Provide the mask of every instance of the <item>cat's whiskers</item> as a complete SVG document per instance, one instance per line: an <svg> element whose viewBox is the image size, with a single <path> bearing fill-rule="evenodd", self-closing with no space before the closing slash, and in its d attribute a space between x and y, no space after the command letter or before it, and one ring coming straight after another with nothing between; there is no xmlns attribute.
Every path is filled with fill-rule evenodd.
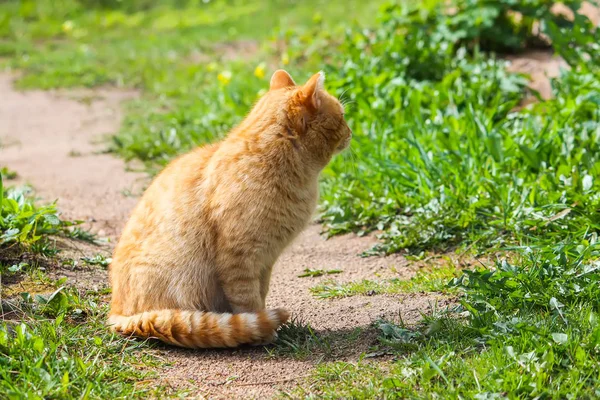
<svg viewBox="0 0 600 400"><path fill-rule="evenodd" d="M353 146L349 146L350 154L351 158L350 156L351 161L349 167L353 169L350 172L355 176L357 176L358 169L357 168L357 161L358 157L355 151L352 147Z"/></svg>
<svg viewBox="0 0 600 400"><path fill-rule="evenodd" d="M348 106L350 106L355 104L357 103L353 100L349 100L341 103L343 105L346 112L348 111Z"/></svg>
<svg viewBox="0 0 600 400"><path fill-rule="evenodd" d="M350 88L348 88L344 90L338 98L338 99L343 106L345 101L344 99L344 96L349 89Z"/></svg>
<svg viewBox="0 0 600 400"><path fill-rule="evenodd" d="M357 168L357 157L355 152L353 148L352 147L352 141L344 153L344 173L347 174L351 173L355 176L356 176Z"/></svg>

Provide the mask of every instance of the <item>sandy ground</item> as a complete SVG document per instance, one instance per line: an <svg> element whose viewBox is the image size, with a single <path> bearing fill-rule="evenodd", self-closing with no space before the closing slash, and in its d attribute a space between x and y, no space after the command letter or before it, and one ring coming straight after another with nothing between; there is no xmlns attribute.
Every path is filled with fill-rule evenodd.
<svg viewBox="0 0 600 400"><path fill-rule="evenodd" d="M112 241L102 248L83 245L74 247L81 257L109 251L137 200L130 193L139 193L146 181L144 174L128 172L123 161L100 151L106 146L99 141L103 134L117 131L121 122L120 102L136 94L106 90L69 92L17 91L12 86L14 76L0 74L0 163L19 173L18 183L30 183L35 189L36 195L46 201L58 200L58 207L66 218L86 221L86 226ZM426 313L439 302L442 306L446 300L430 294L354 297L336 300L316 300L308 290L328 277L298 278L305 268L344 270L334 278L340 282L364 278L377 279L387 277L409 278L415 273L401 256L361 258L358 253L371 247L376 240L348 235L326 240L320 235L320 226L313 225L283 254L274 270L268 302L271 306L283 306L290 310L295 317L308 322L318 331L332 337L334 359L353 360L368 349L376 337L369 327L373 321L383 317L409 323L418 321L422 312ZM216 398L266 398L294 385L297 379L307 375L318 360L313 357L308 361L298 361L288 358L271 358L263 348L247 348L223 351L193 351L162 347L156 351L171 364L161 375L162 384L191 389L194 395ZM79 269L74 271L60 270L57 275L68 276L71 282L84 287L106 286L106 272L100 269L85 270ZM334 339L352 332L356 327L366 328L360 338L349 347Z"/></svg>

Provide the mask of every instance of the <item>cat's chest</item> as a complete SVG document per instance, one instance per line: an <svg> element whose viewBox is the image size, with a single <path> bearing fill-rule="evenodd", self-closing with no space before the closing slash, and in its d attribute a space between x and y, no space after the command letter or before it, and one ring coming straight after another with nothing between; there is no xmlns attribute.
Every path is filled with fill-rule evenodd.
<svg viewBox="0 0 600 400"><path fill-rule="evenodd" d="M278 208L281 213L289 215L293 219L306 219L311 217L316 207L318 199L318 184L315 182L314 184L297 189L293 189L281 190L277 193L276 198L272 203L275 208Z"/></svg>
<svg viewBox="0 0 600 400"><path fill-rule="evenodd" d="M276 233L273 234L274 239L279 238L285 244L297 236L312 218L316 209L318 198L318 190L316 184L315 187L306 189L295 193L289 196L282 196L282 201L273 204L273 208L265 212L267 218L278 228Z"/></svg>
<svg viewBox="0 0 600 400"><path fill-rule="evenodd" d="M271 187L262 191L261 195L249 196L255 201L246 203L244 207L237 208L237 232L246 232L256 240L267 242L274 248L284 247L299 234L311 219L315 211L318 198L318 185L308 187L296 188L285 188Z"/></svg>

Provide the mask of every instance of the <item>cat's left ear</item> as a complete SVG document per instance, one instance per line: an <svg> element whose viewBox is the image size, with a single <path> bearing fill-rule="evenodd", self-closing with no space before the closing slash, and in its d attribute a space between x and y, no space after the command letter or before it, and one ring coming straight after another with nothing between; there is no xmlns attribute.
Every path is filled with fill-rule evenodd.
<svg viewBox="0 0 600 400"><path fill-rule="evenodd" d="M282 88L296 85L294 81L290 75L284 70L279 70L275 71L271 78L270 83L270 90L276 90Z"/></svg>
<svg viewBox="0 0 600 400"><path fill-rule="evenodd" d="M301 91L303 98L304 103L309 109L316 110L320 108L321 104L321 93L324 88L324 83L325 77L324 73L321 71L316 74L312 76L302 88Z"/></svg>

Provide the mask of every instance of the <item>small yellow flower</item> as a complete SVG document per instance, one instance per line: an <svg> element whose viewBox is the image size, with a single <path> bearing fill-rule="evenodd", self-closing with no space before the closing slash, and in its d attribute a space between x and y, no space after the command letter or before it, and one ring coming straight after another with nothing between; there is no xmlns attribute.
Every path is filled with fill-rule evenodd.
<svg viewBox="0 0 600 400"><path fill-rule="evenodd" d="M289 56L287 53L283 53L281 59L283 65L288 65L290 61Z"/></svg>
<svg viewBox="0 0 600 400"><path fill-rule="evenodd" d="M225 70L227 71L222 71L222 72L218 74L217 78L223 85L227 85L231 80L232 75L231 71Z"/></svg>
<svg viewBox="0 0 600 400"><path fill-rule="evenodd" d="M262 79L265 77L265 65L266 64L262 63L255 68L254 73L254 74L257 78Z"/></svg>
<svg viewBox="0 0 600 400"><path fill-rule="evenodd" d="M72 21L68 20L62 24L62 31L66 33L70 33L73 29L74 28L74 24Z"/></svg>

